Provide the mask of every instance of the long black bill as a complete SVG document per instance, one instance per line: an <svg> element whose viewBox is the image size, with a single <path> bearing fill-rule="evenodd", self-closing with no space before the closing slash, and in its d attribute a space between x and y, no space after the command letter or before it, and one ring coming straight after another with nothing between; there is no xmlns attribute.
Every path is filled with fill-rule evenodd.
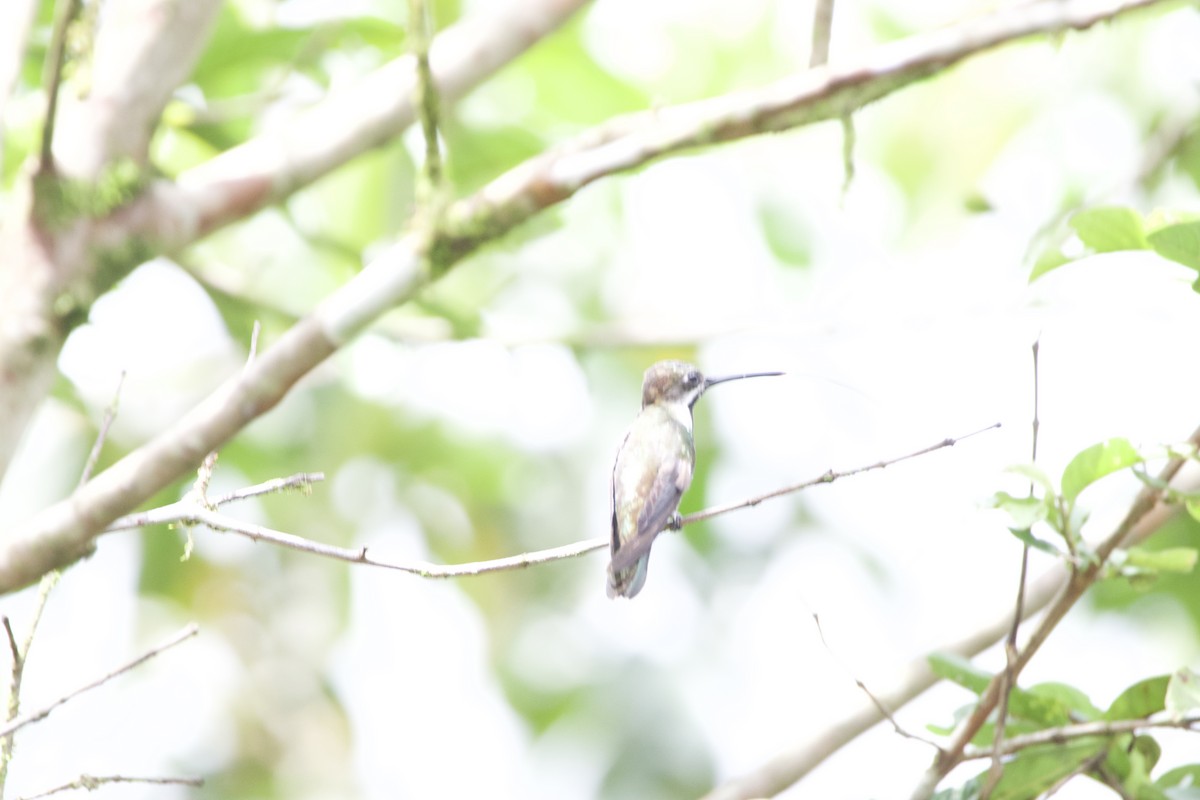
<svg viewBox="0 0 1200 800"><path fill-rule="evenodd" d="M759 372L757 373L750 373L712 378L706 378L705 383L705 390L715 385L726 382L748 378L760 377L779 376L787 374L783 372Z"/></svg>

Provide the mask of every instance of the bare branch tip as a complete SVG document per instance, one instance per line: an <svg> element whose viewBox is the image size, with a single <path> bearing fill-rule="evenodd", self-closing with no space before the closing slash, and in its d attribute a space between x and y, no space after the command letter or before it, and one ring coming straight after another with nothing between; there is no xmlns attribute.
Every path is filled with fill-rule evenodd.
<svg viewBox="0 0 1200 800"><path fill-rule="evenodd" d="M14 667L18 667L21 663L22 657L9 617L5 614L1 619L5 630L13 660Z"/></svg>

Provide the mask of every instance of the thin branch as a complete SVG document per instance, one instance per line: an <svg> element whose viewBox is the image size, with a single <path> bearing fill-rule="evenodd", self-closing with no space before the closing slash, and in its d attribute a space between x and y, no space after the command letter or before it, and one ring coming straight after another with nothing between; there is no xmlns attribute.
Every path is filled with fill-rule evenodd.
<svg viewBox="0 0 1200 800"><path fill-rule="evenodd" d="M776 795L799 781L840 749L883 719L874 706L865 705L845 713L808 739L784 751L745 774L730 779L713 789L703 800L743 800ZM891 671L894 676L889 685L875 687L874 693L891 709L898 709L933 686L939 679L931 670L926 656L922 655ZM929 652L951 654L970 659L1003 639L1011 628L1012 604L1006 603L990 622L930 648ZM1027 583L1023 621L1042 611L1065 592L1072 578L1062 563L1057 563ZM1130 546L1145 540L1181 511L1178 505L1159 504L1140 519L1125 541Z"/></svg>
<svg viewBox="0 0 1200 800"><path fill-rule="evenodd" d="M251 337L249 347L245 368L248 368L254 361L257 355L259 338L261 333L261 324L260 320L256 319L253 324L251 333Z"/></svg>
<svg viewBox="0 0 1200 800"><path fill-rule="evenodd" d="M6 720L10 722L18 717L20 710L20 699L24 673L35 636L37 630L50 594L57 584L60 575L59 571L52 571L42 578L29 627L22 646L18 646L11 624L7 616L2 618L12 657L11 678ZM0 735L0 800L3 798L7 782L8 768L13 756L15 745L15 739L12 733Z"/></svg>
<svg viewBox="0 0 1200 800"><path fill-rule="evenodd" d="M429 61L429 10L424 0L409 0L409 18L408 33L411 44L410 48L416 64L416 78L413 103L420 121L425 150L417 187L418 191L417 204L423 210L432 210L443 182L443 172L438 130L439 102L437 90Z"/></svg>
<svg viewBox="0 0 1200 800"><path fill-rule="evenodd" d="M311 493L313 484L324 481L326 475L320 471L312 473L300 473L287 477L274 479L227 493L208 500L213 507L219 507L228 503L263 495L281 493L288 491L299 491L306 494Z"/></svg>
<svg viewBox="0 0 1200 800"><path fill-rule="evenodd" d="M800 780L847 744L884 719L874 704L865 704L833 719L818 732L746 773L728 780L713 789L703 800L740 800L775 796ZM890 671L891 682L883 686L876 685L873 692L888 709L897 710L939 681L930 668L927 655L923 654ZM968 658L975 656L1004 637L1011 625L1011 605L1006 602L990 621L964 635L954 636L928 649L929 653L946 653ZM1029 583L1025 608L1026 618L1039 612L1058 595L1067 579L1065 570L1058 564Z"/></svg>
<svg viewBox="0 0 1200 800"><path fill-rule="evenodd" d="M935 444L895 458L840 472L830 469L819 477L753 497L747 500L715 507L690 514L681 518L681 525L694 523L732 511L747 507L755 506L766 500L805 489L815 485L830 483L836 480L869 471L885 468L956 444L969 438L1000 427L1002 423L998 422L988 426L956 438L947 438Z"/></svg>
<svg viewBox="0 0 1200 800"><path fill-rule="evenodd" d="M55 709L81 694L98 687L116 677L135 668L150 659L190 638L198 633L198 626L191 624L171 638L143 653L134 659L104 675L64 695L34 712L22 715L0 727L0 736L7 736L24 727L45 718Z"/></svg>
<svg viewBox="0 0 1200 800"><path fill-rule="evenodd" d="M204 457L280 401L298 381L387 310L415 296L428 282L421 253L436 251L439 271L596 180L680 150L795 127L844 114L978 52L1028 35L1088 26L1163 0L1047 0L1032 5L1010 6L962 24L881 46L857 64L806 73L761 89L621 118L518 166L471 197L450 205L431 247L425 236L407 235L319 305L314 312L291 328L243 374L227 383L171 427L103 472L72 496L48 508L14 530L0 543L0 592L26 585L48 570L68 564L88 552L90 541L112 522L194 468ZM179 246L199 235L211 221L208 207L172 206L187 215L173 222L162 217L164 194L154 189L107 221L112 237L146 236L159 247ZM242 196L238 215L248 213L259 201ZM280 153L259 153L267 164L277 163ZM280 186L267 180L268 196ZM7 362L0 350L0 374ZM437 75L437 48L431 58ZM106 225L97 223L98 237Z"/></svg>
<svg viewBox="0 0 1200 800"><path fill-rule="evenodd" d="M214 530L242 535L256 541L264 541L291 549L336 560L399 571L427 578L452 578L474 576L515 569L577 557L610 546L607 537L599 537L558 547L489 560L449 565L442 565L419 560L399 561L380 559L369 554L368 547L346 548L323 544L288 533L234 519L223 514L195 507L174 509L169 506L163 509L165 513L162 522L176 522L187 525L203 525Z"/></svg>
<svg viewBox="0 0 1200 800"><path fill-rule="evenodd" d="M92 791L106 784L123 783L131 783L157 785L181 785L201 788L204 784L203 778L156 777L142 777L117 775L107 776L99 776L81 775L79 779L33 795L24 796L18 800L38 800L64 791L81 790Z"/></svg>
<svg viewBox="0 0 1200 800"><path fill-rule="evenodd" d="M1003 774L1003 750L1011 693L1015 685L1019 627L1022 619L1029 560L1029 544L1023 541L1017 593L1012 625L1005 643L1006 662L995 726L992 762L986 782L980 794L981 800L988 800ZM1040 423L1039 409L1040 401L1040 376L1039 363L1040 339L1035 339L1031 349L1033 386L1033 401L1031 433L1031 463L1036 464ZM1036 488L1031 480L1029 492L1030 497L1034 496Z"/></svg>
<svg viewBox="0 0 1200 800"><path fill-rule="evenodd" d="M1163 711L1145 718L1111 721L1101 720L1043 729L1031 733L1008 737L1001 749L1001 755L1009 755L1028 748L1042 745L1063 743L1068 740L1093 736L1111 736L1155 728L1170 728L1194 730L1200 725L1200 710L1180 716ZM988 758L992 756L994 748L968 746L963 753L963 760Z"/></svg>
<svg viewBox="0 0 1200 800"><path fill-rule="evenodd" d="M111 426L116 416L118 410L120 394L126 377L126 370L121 370L112 400L105 411L95 440L87 458L77 486L85 485L91 477L99 458Z"/></svg>
<svg viewBox="0 0 1200 800"><path fill-rule="evenodd" d="M1153 519L1163 496L1163 490L1154 487L1168 485L1183 466L1183 459L1172 459L1157 475L1152 485L1145 485L1136 497L1125 517L1113 532L1096 546L1094 559L1082 568L1074 568L1061 592L1033 632L1020 653L1013 670L1014 681L1061 621L1089 587L1101 576L1105 564L1117 547L1137 539L1145 521ZM961 760L965 747L983 725L998 702L1003 676L996 675L981 695L972 713L961 722L939 756L925 773L912 794L913 800L926 800L931 797L938 784ZM1200 447L1200 427L1188 439L1191 444Z"/></svg>
<svg viewBox="0 0 1200 800"><path fill-rule="evenodd" d="M187 497L175 503L122 517L107 528L109 532L153 525L205 526L217 531L239 534L256 541L264 541L291 549L337 560L405 572L427 578L448 578L474 576L516 569L578 557L609 546L608 537L599 537L552 548L482 561L443 565L422 561L380 559L369 555L367 547L347 548L329 545L227 516L214 510L222 503L297 486L307 487L315 479L323 479L323 473L297 475L271 481L228 494L215 501L206 500L204 491L194 489ZM998 423L956 439L946 439L936 444L898 458L842 472L829 471L820 477L736 503L695 512L680 519L680 527L757 504L765 500L867 471L884 467L947 447L972 436L997 427ZM204 485L211 476L208 472Z"/></svg>
<svg viewBox="0 0 1200 800"><path fill-rule="evenodd" d="M834 0L816 0L814 12L811 50L809 64L810 68L821 66L827 63L829 52L834 6Z"/></svg>
<svg viewBox="0 0 1200 800"><path fill-rule="evenodd" d="M216 498L197 503L189 498L161 507L127 515L116 520L105 531L114 532L153 525L181 523L188 524L192 512L198 507L212 510L228 503L263 495L293 490L309 492L313 483L323 481L326 476L322 473L301 473L287 477L274 479L227 493Z"/></svg>
<svg viewBox="0 0 1200 800"><path fill-rule="evenodd" d="M46 99L46 108L41 140L38 170L42 175L52 173L54 169L52 148L58 107L59 95L66 52L66 43L67 31L81 9L81 0L58 0L58 7L43 76L43 89Z"/></svg>
<svg viewBox="0 0 1200 800"><path fill-rule="evenodd" d="M823 646L830 655L851 678L859 689L866 695L881 717L885 719L892 725L894 732L902 736L925 744L931 747L936 751L940 751L940 745L928 739L910 732L900 726L889 708L871 692L865 684L833 650L828 643L819 616L815 611L811 615Z"/></svg>

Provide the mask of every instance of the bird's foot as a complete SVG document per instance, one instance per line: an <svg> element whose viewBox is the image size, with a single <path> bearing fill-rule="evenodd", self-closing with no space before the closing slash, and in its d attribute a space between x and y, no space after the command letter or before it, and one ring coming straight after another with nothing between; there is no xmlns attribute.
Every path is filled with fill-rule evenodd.
<svg viewBox="0 0 1200 800"><path fill-rule="evenodd" d="M674 531L678 531L682 528L683 524L682 516L676 511L671 517L667 525L667 529Z"/></svg>

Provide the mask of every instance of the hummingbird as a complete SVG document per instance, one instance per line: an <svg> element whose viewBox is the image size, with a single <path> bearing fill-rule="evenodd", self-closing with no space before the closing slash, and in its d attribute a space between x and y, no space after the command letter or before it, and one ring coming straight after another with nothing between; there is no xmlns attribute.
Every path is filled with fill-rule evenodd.
<svg viewBox="0 0 1200 800"><path fill-rule="evenodd" d="M681 522L678 507L682 496L691 483L695 459L693 435L693 406L706 390L720 383L747 378L783 375L779 372L748 373L708 379L692 364L669 360L655 363L644 373L641 411L628 430L618 451L611 479L611 557L607 578L607 595L633 598L644 587L651 547L658 534L666 529L679 529Z"/></svg>

